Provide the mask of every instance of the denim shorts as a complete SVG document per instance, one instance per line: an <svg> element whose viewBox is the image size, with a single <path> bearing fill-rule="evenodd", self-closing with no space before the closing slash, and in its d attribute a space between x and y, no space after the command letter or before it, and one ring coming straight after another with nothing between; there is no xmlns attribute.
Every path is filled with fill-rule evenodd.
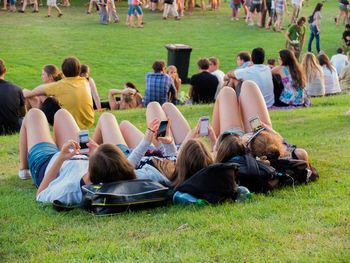
<svg viewBox="0 0 350 263"><path fill-rule="evenodd" d="M132 153L133 149L131 149L127 146L123 144L117 144L116 146L123 152L127 159L131 153Z"/></svg>
<svg viewBox="0 0 350 263"><path fill-rule="evenodd" d="M46 165L47 167L48 162L55 153L59 152L59 150L56 145L48 142L40 142L35 145L29 150L28 157L28 162L32 177L36 187L40 187L39 186L43 178L45 170L40 172L40 171L44 164L47 163ZM40 179L39 177L39 173L41 174Z"/></svg>
<svg viewBox="0 0 350 263"><path fill-rule="evenodd" d="M133 14L136 12L137 15L142 15L143 13L141 7L138 5L131 5L132 13Z"/></svg>

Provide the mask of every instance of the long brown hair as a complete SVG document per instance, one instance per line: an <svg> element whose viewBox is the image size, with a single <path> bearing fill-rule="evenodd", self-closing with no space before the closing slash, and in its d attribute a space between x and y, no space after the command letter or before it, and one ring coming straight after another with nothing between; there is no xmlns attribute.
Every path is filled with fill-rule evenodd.
<svg viewBox="0 0 350 263"><path fill-rule="evenodd" d="M319 62L320 66L326 65L326 66L330 71L330 72L334 71L334 68L333 68L331 63L327 55L323 53L321 54L317 57L317 58Z"/></svg>
<svg viewBox="0 0 350 263"><path fill-rule="evenodd" d="M229 134L222 139L221 143L217 146L217 150L215 159L215 163L219 162L223 163L228 161L232 158L236 156L243 156L245 153L245 149L241 136L234 134Z"/></svg>
<svg viewBox="0 0 350 263"><path fill-rule="evenodd" d="M198 139L189 139L181 148L177 160L174 172L170 179L172 181L172 185L175 187L179 186L182 182L189 178L195 173L201 169L206 167L211 164L213 164L213 159L209 149L207 145L202 141Z"/></svg>
<svg viewBox="0 0 350 263"><path fill-rule="evenodd" d="M121 150L116 146L112 144L101 144L89 158L89 165L88 170L90 179L93 184L111 182L123 180L127 180L136 179L133 163L129 162Z"/></svg>
<svg viewBox="0 0 350 263"><path fill-rule="evenodd" d="M63 73L60 72L57 66L56 66L52 64L48 64L43 67L43 69L49 77L51 76L54 81L58 81L62 79L63 77Z"/></svg>
<svg viewBox="0 0 350 263"><path fill-rule="evenodd" d="M282 147L282 142L280 137L266 131L263 131L255 137L250 143L249 145L251 154L255 157L268 157L266 158L270 160L272 159L276 159L280 158L283 154Z"/></svg>
<svg viewBox="0 0 350 263"><path fill-rule="evenodd" d="M294 53L287 49L284 49L279 51L279 55L282 61L282 65L287 66L288 66L291 76L296 84L302 89L305 87L305 76L300 65L295 56Z"/></svg>

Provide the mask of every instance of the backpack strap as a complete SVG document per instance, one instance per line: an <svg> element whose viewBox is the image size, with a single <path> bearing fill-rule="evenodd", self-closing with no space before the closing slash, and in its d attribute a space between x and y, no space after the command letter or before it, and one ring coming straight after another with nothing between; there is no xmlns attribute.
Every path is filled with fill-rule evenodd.
<svg viewBox="0 0 350 263"><path fill-rule="evenodd" d="M77 208L82 208L82 205L81 204L73 205L68 205L64 204L58 200L54 200L52 204L53 205L53 209L58 212L70 211Z"/></svg>
<svg viewBox="0 0 350 263"><path fill-rule="evenodd" d="M286 68L287 67L283 66L282 67L286 76L290 75L289 74L289 73Z"/></svg>

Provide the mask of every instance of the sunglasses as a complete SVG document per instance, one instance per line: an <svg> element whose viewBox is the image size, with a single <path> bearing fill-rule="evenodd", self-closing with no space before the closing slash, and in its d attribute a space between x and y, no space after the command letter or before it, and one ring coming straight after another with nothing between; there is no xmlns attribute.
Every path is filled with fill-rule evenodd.
<svg viewBox="0 0 350 263"><path fill-rule="evenodd" d="M219 143L220 145L224 138L225 138L230 135L235 135L233 136L241 137L241 135L237 133L233 132L225 132L220 135Z"/></svg>
<svg viewBox="0 0 350 263"><path fill-rule="evenodd" d="M246 145L247 149L249 145L253 139L263 131L267 129L266 128L262 128L258 130L257 130L249 140L247 141Z"/></svg>

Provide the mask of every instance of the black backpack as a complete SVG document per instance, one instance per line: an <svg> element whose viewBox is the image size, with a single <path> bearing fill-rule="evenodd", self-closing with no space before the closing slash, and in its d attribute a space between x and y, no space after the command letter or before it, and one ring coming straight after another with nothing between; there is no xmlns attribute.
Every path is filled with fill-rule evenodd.
<svg viewBox="0 0 350 263"><path fill-rule="evenodd" d="M275 168L278 173L279 185L283 186L296 185L304 183L307 183L315 181L320 177L316 169L307 162L302 160L292 159L278 159L276 160L270 160L271 166Z"/></svg>
<svg viewBox="0 0 350 263"><path fill-rule="evenodd" d="M239 165L235 163L216 163L209 166L200 170L193 175L176 188L175 191L179 191L181 192L188 193L198 198L206 200L213 203L219 202L223 201L227 199L235 199L237 185L235 181L235 175L238 169Z"/></svg>
<svg viewBox="0 0 350 263"><path fill-rule="evenodd" d="M308 23L312 24L314 20L314 15L312 15L308 17Z"/></svg>
<svg viewBox="0 0 350 263"><path fill-rule="evenodd" d="M247 187L251 192L260 193L264 193L268 191L273 189L274 185L269 184L269 181L275 179L277 175L276 170L272 167L256 159L249 155L245 155L243 156L237 156L228 161L230 163L234 163L239 164L239 169L236 175L236 180L237 184Z"/></svg>
<svg viewBox="0 0 350 263"><path fill-rule="evenodd" d="M145 180L137 179L135 180L129 180L107 183L92 185L86 185L82 186L82 201L80 205L72 206L67 206L56 200L54 201L53 206L56 211L68 211L75 208L81 208L90 212L96 215L111 215L125 212L129 210L133 211L142 209L158 207L166 204L168 200L168 192L169 188L164 186L157 182L150 180Z"/></svg>

